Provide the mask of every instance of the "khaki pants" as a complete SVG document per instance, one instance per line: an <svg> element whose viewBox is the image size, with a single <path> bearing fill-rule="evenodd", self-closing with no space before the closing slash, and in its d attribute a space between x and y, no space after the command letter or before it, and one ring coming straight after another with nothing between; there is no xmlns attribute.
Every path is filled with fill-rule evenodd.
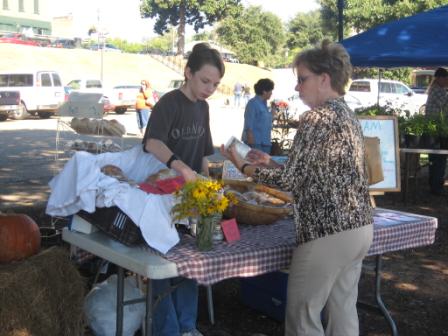
<svg viewBox="0 0 448 336"><path fill-rule="evenodd" d="M359 327L356 306L359 281L363 259L367 253L373 237L373 224L360 228L335 234L300 245L295 249L290 270L288 284L285 332L285 336L320 336L324 335L331 336L359 336ZM321 319L321 311L323 311L326 323L325 334Z"/></svg>

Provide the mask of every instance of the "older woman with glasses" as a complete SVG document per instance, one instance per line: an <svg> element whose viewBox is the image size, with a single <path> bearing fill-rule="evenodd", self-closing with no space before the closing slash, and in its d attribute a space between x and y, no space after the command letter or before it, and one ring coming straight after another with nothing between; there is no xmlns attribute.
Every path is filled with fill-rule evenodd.
<svg viewBox="0 0 448 336"><path fill-rule="evenodd" d="M293 65L298 78L296 88L302 100L311 108L301 117L291 150L284 166L277 165L268 154L252 149L247 162L232 148L221 151L245 174L252 177L256 182L273 185L292 192L294 199L294 220L297 232L297 247L294 251L289 273L285 330L285 335L335 335L354 336L360 334L356 307L358 287L362 262L370 246L373 234L372 215L364 157L364 144L360 123L342 98L352 70L348 53L341 45L323 41L321 46L303 51L296 56ZM320 320L322 310L324 321Z"/></svg>

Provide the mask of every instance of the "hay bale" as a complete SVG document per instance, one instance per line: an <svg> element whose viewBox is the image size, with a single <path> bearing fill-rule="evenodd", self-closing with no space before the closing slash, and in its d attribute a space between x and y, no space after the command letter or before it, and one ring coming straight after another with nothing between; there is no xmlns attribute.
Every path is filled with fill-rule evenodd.
<svg viewBox="0 0 448 336"><path fill-rule="evenodd" d="M38 336L78 336L82 334L83 328L83 314L82 310L85 291L85 282L77 270L71 263L66 249L59 247L53 247L23 261L0 266L0 336L25 336L29 335Z"/></svg>

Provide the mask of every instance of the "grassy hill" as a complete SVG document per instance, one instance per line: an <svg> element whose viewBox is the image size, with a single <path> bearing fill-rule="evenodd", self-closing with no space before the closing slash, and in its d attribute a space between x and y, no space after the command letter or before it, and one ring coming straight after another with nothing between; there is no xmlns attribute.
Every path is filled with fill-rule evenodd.
<svg viewBox="0 0 448 336"><path fill-rule="evenodd" d="M64 85L74 78L101 78L101 62L103 68L103 80L106 87L118 84L137 83L144 78L148 79L155 88L163 88L167 86L171 79L183 78L182 72L177 72L171 69L160 61L148 55L107 52L103 53L103 63L101 60L101 52L81 49L66 49L48 48L6 44L0 44L0 72L27 70L31 69L38 70L55 70L59 72ZM222 81L221 91L230 95L235 81L252 85L260 78L272 78L271 71L253 66L242 64L226 63L226 73Z"/></svg>

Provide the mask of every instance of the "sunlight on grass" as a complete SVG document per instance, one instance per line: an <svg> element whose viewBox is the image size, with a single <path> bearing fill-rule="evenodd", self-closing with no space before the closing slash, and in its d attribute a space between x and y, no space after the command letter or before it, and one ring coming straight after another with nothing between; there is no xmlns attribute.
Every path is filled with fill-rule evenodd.
<svg viewBox="0 0 448 336"><path fill-rule="evenodd" d="M407 283L399 283L395 285L396 288L401 290L410 291L416 291L420 288L416 286L415 285Z"/></svg>
<svg viewBox="0 0 448 336"><path fill-rule="evenodd" d="M382 272L382 274L381 274L383 279L388 280L392 280L396 278L397 277L393 274L389 272Z"/></svg>

